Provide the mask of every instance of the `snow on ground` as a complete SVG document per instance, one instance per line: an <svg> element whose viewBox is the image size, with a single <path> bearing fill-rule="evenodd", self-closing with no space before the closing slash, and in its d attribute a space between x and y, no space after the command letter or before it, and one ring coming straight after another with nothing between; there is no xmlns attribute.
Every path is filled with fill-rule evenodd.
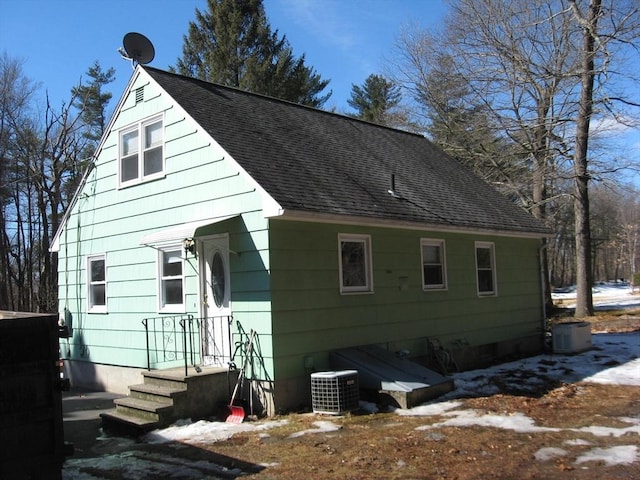
<svg viewBox="0 0 640 480"><path fill-rule="evenodd" d="M490 368L458 373L452 376L455 386L454 390L430 403L406 410L396 409L397 415L414 416L441 416L443 420L417 429L430 430L449 425L462 427L475 425L488 428L505 429L531 433L557 431L562 429L537 426L534 420L519 412L514 412L507 415L489 414L462 408L463 403L457 399L470 396L485 396L500 392L495 379L504 385L522 389L523 385L528 385L535 389L539 387L535 382L542 378L563 383L584 382L607 384L640 386L640 332L620 334L592 334L592 350L576 355L541 355L495 366ZM102 478L80 472L89 465L95 471L105 471L127 465L127 478L137 479L140 472L174 479L213 478L235 473L211 462L188 462L175 457L158 461L151 453L127 452L93 459L69 459L63 471L63 480L97 480ZM284 425L287 420L235 424L203 421L193 422L184 421L167 428L149 433L141 440L146 443L182 442L188 444L208 444L227 439L239 432L260 431L266 436L269 429ZM607 448L594 447L577 458L575 464L597 461L610 465L640 462L640 449L635 445ZM619 428L604 427L596 425L572 430L577 435L568 445L593 446L581 434L620 437L627 434L636 444L640 431L640 414L633 418L619 418L627 426ZM602 306L640 305L640 295L632 296L629 287L600 286L593 298ZM333 421L317 421L314 428L295 433L291 436L309 435L339 430L340 426ZM534 457L539 461L549 461L569 454L560 446L549 446L538 451ZM553 294L557 298L561 296L566 307L576 292ZM376 412L375 404L361 402L363 409L370 412Z"/></svg>
<svg viewBox="0 0 640 480"><path fill-rule="evenodd" d="M640 307L640 295L633 294L631 286L626 282L599 282L592 290L594 305L597 310L612 309L622 307ZM552 299L563 307L568 308L575 308L576 290L575 285L561 289L557 289L552 295Z"/></svg>
<svg viewBox="0 0 640 480"><path fill-rule="evenodd" d="M536 382L542 379L563 383L584 382L619 385L640 386L640 332L620 334L592 334L593 349L577 355L541 355L495 366L487 369L469 371L452 375L456 389L431 403L406 410L395 410L400 415L429 416L439 415L443 420L418 427L417 430L431 430L446 426L468 427L476 426L530 433L561 431L572 431L577 437L570 444L590 446L589 442L579 435L586 434L603 437L609 436L620 437L627 436L636 444L640 435L640 416L618 418L627 426L616 428L594 425L577 429L565 429L537 426L534 420L519 412L502 415L461 408L462 403L454 399L469 396L483 396L497 393L501 390L497 385L497 379L503 388L523 391L523 384L538 389ZM581 464L592 461L600 461L608 465L640 463L640 451L636 445L607 448L595 447L579 456L574 463ZM540 461L548 461L569 454L562 447L549 446L538 451L534 457Z"/></svg>
<svg viewBox="0 0 640 480"><path fill-rule="evenodd" d="M261 422L257 423L241 423L211 422L203 420L193 423L189 420L183 420L165 429L153 431L144 436L142 440L147 443L155 444L173 442L181 442L193 444L212 443L228 439L237 433L251 431L265 431L278 426L284 425L288 422L286 420Z"/></svg>
<svg viewBox="0 0 640 480"><path fill-rule="evenodd" d="M396 414L403 416L441 417L440 421L419 427L418 430L432 430L446 426L481 426L486 428L507 429L531 434L558 431L563 429L535 425L534 420L519 412L502 415L493 413L489 414L464 408L460 397L489 395L498 391L493 379L500 378L504 385L512 382L514 388L534 382L533 373L542 374L549 379L567 383L580 381L622 385L640 386L640 332L621 334L592 334L593 349L577 355L541 355L484 369L453 374L455 390L432 402L410 409L396 409ZM127 478L139 478L139 472L153 473L160 477L180 479L205 478L218 478L239 473L209 462L194 462L175 457L159 459L153 454L133 451L91 459L69 459L62 474L64 480L97 480L101 478L80 471L90 466L93 471L106 471L126 465ZM202 421L194 422L184 421L167 428L149 433L141 440L146 443L182 442L188 444L212 443L227 439L239 432L259 431L268 436L268 430L286 424L287 420L240 423L238 424ZM582 435L629 437L635 444L640 433L640 416L619 418L626 426L615 428L594 425L577 429L564 429L575 433L575 439L564 443L570 446L578 445L592 448L582 453L575 461L576 466L596 461L611 465L640 462L640 451L636 444L601 449L585 439ZM292 437L336 431L341 427L334 421L324 420L314 422L314 428L294 433ZM549 461L569 455L567 450L558 445L542 448L534 455L537 461ZM373 413L376 409L374 404L362 402L362 408Z"/></svg>
<svg viewBox="0 0 640 480"><path fill-rule="evenodd" d="M316 427L316 428L296 432L290 435L289 438L296 438L308 434L320 433L327 432L331 432L336 431L341 429L341 427L333 422L329 421L317 421L313 423Z"/></svg>

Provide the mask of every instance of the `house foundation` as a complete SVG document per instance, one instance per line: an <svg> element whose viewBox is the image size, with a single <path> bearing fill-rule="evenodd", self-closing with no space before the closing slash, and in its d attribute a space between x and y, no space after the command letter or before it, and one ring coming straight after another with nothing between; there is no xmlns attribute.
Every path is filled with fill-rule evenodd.
<svg viewBox="0 0 640 480"><path fill-rule="evenodd" d="M139 383L145 369L102 364L66 359L64 362L64 374L70 381L72 388L95 391L103 391L120 394L127 394L129 390L129 385Z"/></svg>

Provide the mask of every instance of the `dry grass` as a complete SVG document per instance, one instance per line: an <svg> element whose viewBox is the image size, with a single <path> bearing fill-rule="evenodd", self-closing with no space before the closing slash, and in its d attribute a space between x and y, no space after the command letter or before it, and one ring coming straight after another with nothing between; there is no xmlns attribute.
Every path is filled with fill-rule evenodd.
<svg viewBox="0 0 640 480"><path fill-rule="evenodd" d="M474 426L437 426L446 416L407 417L392 413L372 413L359 412L339 417L300 413L283 416L287 423L265 431L254 430L237 434L227 440L208 444L188 445L174 443L157 445L136 444L137 456L172 465L176 458L195 466L202 462L218 464L228 469L216 477L206 475L192 478L251 478L266 480L343 479L450 479L583 479L587 480L640 479L640 459L630 464L607 465L604 461L576 462L579 457L594 449L622 446L636 447L640 457L640 436L637 431L618 435L601 436L579 429L592 426L622 429L631 426L621 418L640 418L640 387L599 385L586 383L564 384L536 382L540 390L523 389L527 392L517 392L504 381L502 392L490 396L464 399L456 410L467 409L486 414L506 416L526 415L536 427L547 427L538 431L522 433L511 429ZM640 330L640 308L634 312L608 312L586 319L592 323L592 331L626 332ZM293 437L294 433L315 428L316 421L330 421L339 427L337 431L312 433ZM542 448L562 449L562 456L545 460L535 458ZM96 471L97 478L123 478L118 468ZM140 478L157 478L152 474L145 476L140 472Z"/></svg>
<svg viewBox="0 0 640 480"><path fill-rule="evenodd" d="M443 421L443 416L405 417L393 413L355 414L339 417L323 416L309 413L286 415L288 423L267 433L251 432L239 434L224 442L200 446L229 467L240 467L250 478L263 479L484 479L640 479L640 462L608 466L603 461L575 462L579 456L593 449L635 445L640 456L640 436L633 432L620 436L597 436L591 433L572 430L590 426L622 428L629 427L619 418L640 416L640 387L599 385L580 383L563 385L524 396L505 392L487 397L464 399L462 408L503 415L523 414L534 420L536 426L551 428L555 430L531 433L519 433L513 430L474 426L416 429ZM640 329L640 311L632 312L606 312L587 319L592 323L593 331L634 331ZM339 431L309 434L292 438L291 433L314 428L313 421L333 421L340 427ZM535 459L536 452L549 447L564 449L565 455L545 461Z"/></svg>
<svg viewBox="0 0 640 480"><path fill-rule="evenodd" d="M434 424L442 420L441 416L419 417L401 417L393 413L357 414L337 418L308 414L287 415L289 422L286 426L268 431L268 436L257 432L238 434L227 441L200 447L226 458L228 467L239 466L227 460L234 457L243 464L262 465L250 477L262 479L477 479L481 478L520 479L578 478L598 480L620 478L629 479L640 478L640 464L607 466L602 462L575 463L576 458L590 449L627 445L640 445L638 434L602 437L587 433L570 430L592 425L621 428L627 426L619 418L640 415L640 387L627 387L578 384L561 386L537 398L501 394L465 400L464 407L484 412L510 415L520 412L535 420L536 426L551 427L559 431L526 433L487 427L442 427L422 431L415 428ZM330 419L341 427L339 431L311 434L290 438L292 432L313 428L313 421ZM556 460L540 461L535 459L536 452L545 447L563 448L567 453ZM577 439L587 441L589 445L566 444Z"/></svg>

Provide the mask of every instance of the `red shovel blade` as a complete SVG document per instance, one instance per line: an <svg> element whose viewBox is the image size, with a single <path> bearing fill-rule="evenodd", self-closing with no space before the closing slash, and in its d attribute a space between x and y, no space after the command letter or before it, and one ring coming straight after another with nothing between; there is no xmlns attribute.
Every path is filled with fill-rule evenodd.
<svg viewBox="0 0 640 480"><path fill-rule="evenodd" d="M242 423L245 417L245 412L243 406L235 406L229 405L230 415L225 419L226 423Z"/></svg>

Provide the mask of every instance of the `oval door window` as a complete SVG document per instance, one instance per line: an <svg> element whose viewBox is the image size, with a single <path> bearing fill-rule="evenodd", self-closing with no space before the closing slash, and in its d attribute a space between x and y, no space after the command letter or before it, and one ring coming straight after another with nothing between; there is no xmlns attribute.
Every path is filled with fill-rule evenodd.
<svg viewBox="0 0 640 480"><path fill-rule="evenodd" d="M220 308L223 304L226 292L225 273L224 261L220 252L216 251L213 256L211 272L212 277L211 279L214 301L217 307Z"/></svg>

